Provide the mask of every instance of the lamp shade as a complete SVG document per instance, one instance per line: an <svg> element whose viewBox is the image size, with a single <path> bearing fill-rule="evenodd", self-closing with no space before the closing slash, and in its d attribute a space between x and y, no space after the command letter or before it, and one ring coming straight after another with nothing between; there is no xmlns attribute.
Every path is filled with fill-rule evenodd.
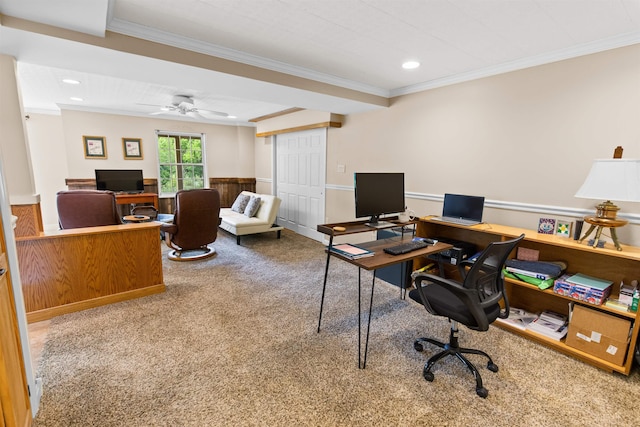
<svg viewBox="0 0 640 427"><path fill-rule="evenodd" d="M640 202L640 159L619 159L598 159L594 161L590 171L585 181L575 195L575 197L591 199L616 201L623 202Z"/></svg>

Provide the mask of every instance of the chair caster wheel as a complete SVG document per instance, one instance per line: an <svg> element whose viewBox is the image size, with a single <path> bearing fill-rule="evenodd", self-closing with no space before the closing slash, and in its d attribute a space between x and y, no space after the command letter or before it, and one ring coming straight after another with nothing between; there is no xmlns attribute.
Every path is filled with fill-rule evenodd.
<svg viewBox="0 0 640 427"><path fill-rule="evenodd" d="M496 364L489 362L491 363L488 363L487 367L490 371L494 372L498 372L498 366Z"/></svg>
<svg viewBox="0 0 640 427"><path fill-rule="evenodd" d="M415 341L414 344L414 350L419 351L417 352L422 352L424 349L424 347L420 341Z"/></svg>
<svg viewBox="0 0 640 427"><path fill-rule="evenodd" d="M486 398L488 395L488 391L486 388L482 387L478 388L476 390L477 395L483 398Z"/></svg>
<svg viewBox="0 0 640 427"><path fill-rule="evenodd" d="M423 371L423 375L424 379L430 382L433 382L434 378L434 374L431 372L426 370L426 369Z"/></svg>

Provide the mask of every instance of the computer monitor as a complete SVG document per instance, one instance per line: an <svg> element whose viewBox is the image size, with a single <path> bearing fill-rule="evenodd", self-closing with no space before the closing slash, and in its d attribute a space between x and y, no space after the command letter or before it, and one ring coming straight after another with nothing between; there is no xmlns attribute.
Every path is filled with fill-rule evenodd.
<svg viewBox="0 0 640 427"><path fill-rule="evenodd" d="M116 192L126 192L137 193L144 192L143 174L142 170L131 170L113 169L111 170L95 170L96 184L96 188L99 190L108 190Z"/></svg>
<svg viewBox="0 0 640 427"><path fill-rule="evenodd" d="M381 215L405 212L404 173L373 173L355 172L354 177L355 203L356 218L370 217L369 223L373 225L377 224Z"/></svg>

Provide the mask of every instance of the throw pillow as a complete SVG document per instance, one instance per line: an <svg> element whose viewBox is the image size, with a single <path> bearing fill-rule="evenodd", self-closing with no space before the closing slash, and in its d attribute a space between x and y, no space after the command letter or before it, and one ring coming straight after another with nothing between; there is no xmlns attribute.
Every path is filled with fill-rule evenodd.
<svg viewBox="0 0 640 427"><path fill-rule="evenodd" d="M259 197L251 196L251 197L245 209L244 214L245 215L250 218L254 216L257 212L260 206L261 202L261 198Z"/></svg>
<svg viewBox="0 0 640 427"><path fill-rule="evenodd" d="M251 196L243 194L240 194L236 199L232 205L231 210L242 214L245 210L247 205L248 204L251 197Z"/></svg>

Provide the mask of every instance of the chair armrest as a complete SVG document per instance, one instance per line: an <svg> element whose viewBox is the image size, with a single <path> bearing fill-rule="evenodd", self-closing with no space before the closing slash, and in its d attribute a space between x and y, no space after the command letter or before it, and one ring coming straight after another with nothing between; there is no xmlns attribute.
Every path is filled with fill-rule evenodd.
<svg viewBox="0 0 640 427"><path fill-rule="evenodd" d="M175 234L178 228L176 224L170 223L161 223L160 228L161 231L171 234Z"/></svg>
<svg viewBox="0 0 640 427"><path fill-rule="evenodd" d="M468 268L470 268L474 265L474 261L467 260L463 260L459 262L457 266L459 273L464 281L465 278L468 271Z"/></svg>

